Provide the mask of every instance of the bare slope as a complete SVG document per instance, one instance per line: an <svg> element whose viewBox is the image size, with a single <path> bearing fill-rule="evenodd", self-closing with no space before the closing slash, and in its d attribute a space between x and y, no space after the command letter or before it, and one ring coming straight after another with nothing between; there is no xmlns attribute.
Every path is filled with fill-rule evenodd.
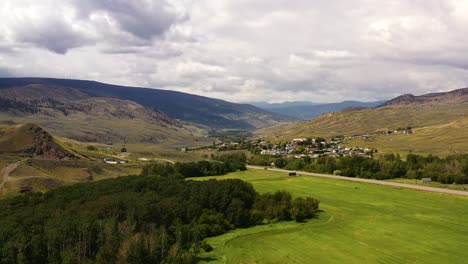
<svg viewBox="0 0 468 264"><path fill-rule="evenodd" d="M80 158L64 148L46 131L34 124L26 124L24 125L9 127L3 127L0 131L0 153L3 154L17 155L25 157L39 157L57 159L76 159Z"/></svg>
<svg viewBox="0 0 468 264"><path fill-rule="evenodd" d="M423 95L419 96L415 96L411 94L405 94L388 101L381 106L383 107L389 106L396 107L403 107L420 105L425 104L446 104L453 103L468 102L468 88L459 89L447 92L433 93Z"/></svg>
<svg viewBox="0 0 468 264"><path fill-rule="evenodd" d="M77 80L42 78L0 78L0 89L22 86L32 84L41 84L49 86L71 87L84 92L98 96L132 101L149 108L159 110L172 118L192 123L206 128L215 129L252 129L259 128L275 124L279 122L292 120L292 118L269 112L248 104L238 104L229 102L222 100L184 93L174 91L113 85L91 81Z"/></svg>
<svg viewBox="0 0 468 264"><path fill-rule="evenodd" d="M139 173L139 167L131 164L112 165L106 164L102 161L102 157L91 157L69 146L53 136L37 125L33 124L24 124L26 125L6 126L0 126L0 197L5 194L10 193L15 193L21 190L44 191L63 184L90 181L118 176L122 176Z"/></svg>
<svg viewBox="0 0 468 264"><path fill-rule="evenodd" d="M46 128L54 134L83 141L118 142L144 142L159 143L165 141L185 141L196 140L192 134L202 133L199 129L186 126L179 122L154 109L147 108L135 102L113 98L99 97L93 96L76 89L37 84L12 88L0 89L0 121L7 121L21 123L34 122Z"/></svg>

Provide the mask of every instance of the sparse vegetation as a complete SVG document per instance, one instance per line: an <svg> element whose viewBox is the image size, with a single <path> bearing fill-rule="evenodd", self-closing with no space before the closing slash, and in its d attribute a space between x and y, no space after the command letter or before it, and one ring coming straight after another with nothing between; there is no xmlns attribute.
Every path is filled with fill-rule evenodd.
<svg viewBox="0 0 468 264"><path fill-rule="evenodd" d="M86 148L87 150L91 151L95 151L98 149L96 147L92 145L88 145Z"/></svg>
<svg viewBox="0 0 468 264"><path fill-rule="evenodd" d="M370 134L382 130L394 130L411 127L415 133L408 135L377 135L374 140L356 140L349 142L349 145L373 148L387 152L394 152L407 153L411 151L428 154L440 154L447 155L456 152L464 153L468 148L465 132L468 127L466 115L468 108L468 102L450 104L428 105L419 105L408 107L388 107L350 112L328 113L308 121L297 123L281 124L256 131L257 135L276 141L287 141L295 138L315 136L320 136L331 138L337 135L343 135Z"/></svg>

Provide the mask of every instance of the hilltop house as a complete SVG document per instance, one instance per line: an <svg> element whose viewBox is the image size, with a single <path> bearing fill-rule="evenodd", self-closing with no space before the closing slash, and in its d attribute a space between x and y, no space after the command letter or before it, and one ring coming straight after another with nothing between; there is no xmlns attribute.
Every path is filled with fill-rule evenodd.
<svg viewBox="0 0 468 264"><path fill-rule="evenodd" d="M128 162L129 161L123 160L119 160L112 158L105 158L103 159L105 163L110 164L116 165L117 164L124 164Z"/></svg>

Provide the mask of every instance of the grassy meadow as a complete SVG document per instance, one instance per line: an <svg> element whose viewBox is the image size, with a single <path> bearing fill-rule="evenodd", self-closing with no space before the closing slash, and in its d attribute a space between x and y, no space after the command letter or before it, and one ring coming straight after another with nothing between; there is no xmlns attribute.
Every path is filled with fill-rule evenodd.
<svg viewBox="0 0 468 264"><path fill-rule="evenodd" d="M258 192L273 192L277 190L287 190L295 196L310 196L320 199L321 212L317 218L304 223L285 222L254 227L246 229L239 229L221 236L207 239L215 250L202 256L204 263L466 263L468 256L466 245L468 238L468 198L451 195L431 193L405 189L331 179L299 176L291 177L279 172L249 170L245 172L237 172L215 179L239 178L252 183Z"/></svg>
<svg viewBox="0 0 468 264"><path fill-rule="evenodd" d="M393 179L389 179L384 181L401 183L417 185L421 185L430 187L441 188L464 191L468 191L468 184L446 184L434 181L430 182L423 183L421 179L412 179L400 178L397 178Z"/></svg>
<svg viewBox="0 0 468 264"><path fill-rule="evenodd" d="M434 155L443 156L456 153L466 153L468 146L468 142L466 139L466 131L468 131L468 118L464 118L449 123L413 129L414 133L408 135L402 134L378 135L374 136L369 139L356 139L349 141L347 145L354 146L374 148L384 153L395 153L406 154L411 152L417 154L426 154L430 153Z"/></svg>

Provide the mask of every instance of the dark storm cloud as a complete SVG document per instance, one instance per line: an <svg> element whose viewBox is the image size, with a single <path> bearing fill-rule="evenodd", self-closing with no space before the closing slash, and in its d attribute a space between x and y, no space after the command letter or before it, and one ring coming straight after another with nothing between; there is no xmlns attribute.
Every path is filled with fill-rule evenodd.
<svg viewBox="0 0 468 264"><path fill-rule="evenodd" d="M187 16L184 10L175 6L164 0L135 0L131 1L123 0L100 0L96 1L86 0L60 1L56 2L49 0L42 2L15 1L5 0L6 2L0 5L3 16L4 35L13 43L30 43L60 54L64 54L70 49L89 45L106 44L114 46L124 45L143 45L150 46L153 38L163 38L165 33L174 25L186 20Z"/></svg>
<svg viewBox="0 0 468 264"><path fill-rule="evenodd" d="M163 35L173 24L180 23L188 18L186 14L181 10L177 10L177 7L171 5L168 1L162 0L151 1L143 0L134 1L122 0L108 0L86 1L80 1L76 2L80 9L88 16L93 13L98 12L103 12L116 21L121 29L139 38L149 40L154 37Z"/></svg>
<svg viewBox="0 0 468 264"><path fill-rule="evenodd" d="M60 54L64 54L70 49L93 43L94 41L93 39L85 35L75 31L65 24L61 23L62 22L54 23L53 22L44 25L44 27L38 27L24 28L22 32L17 32L16 41L34 44L38 46Z"/></svg>

